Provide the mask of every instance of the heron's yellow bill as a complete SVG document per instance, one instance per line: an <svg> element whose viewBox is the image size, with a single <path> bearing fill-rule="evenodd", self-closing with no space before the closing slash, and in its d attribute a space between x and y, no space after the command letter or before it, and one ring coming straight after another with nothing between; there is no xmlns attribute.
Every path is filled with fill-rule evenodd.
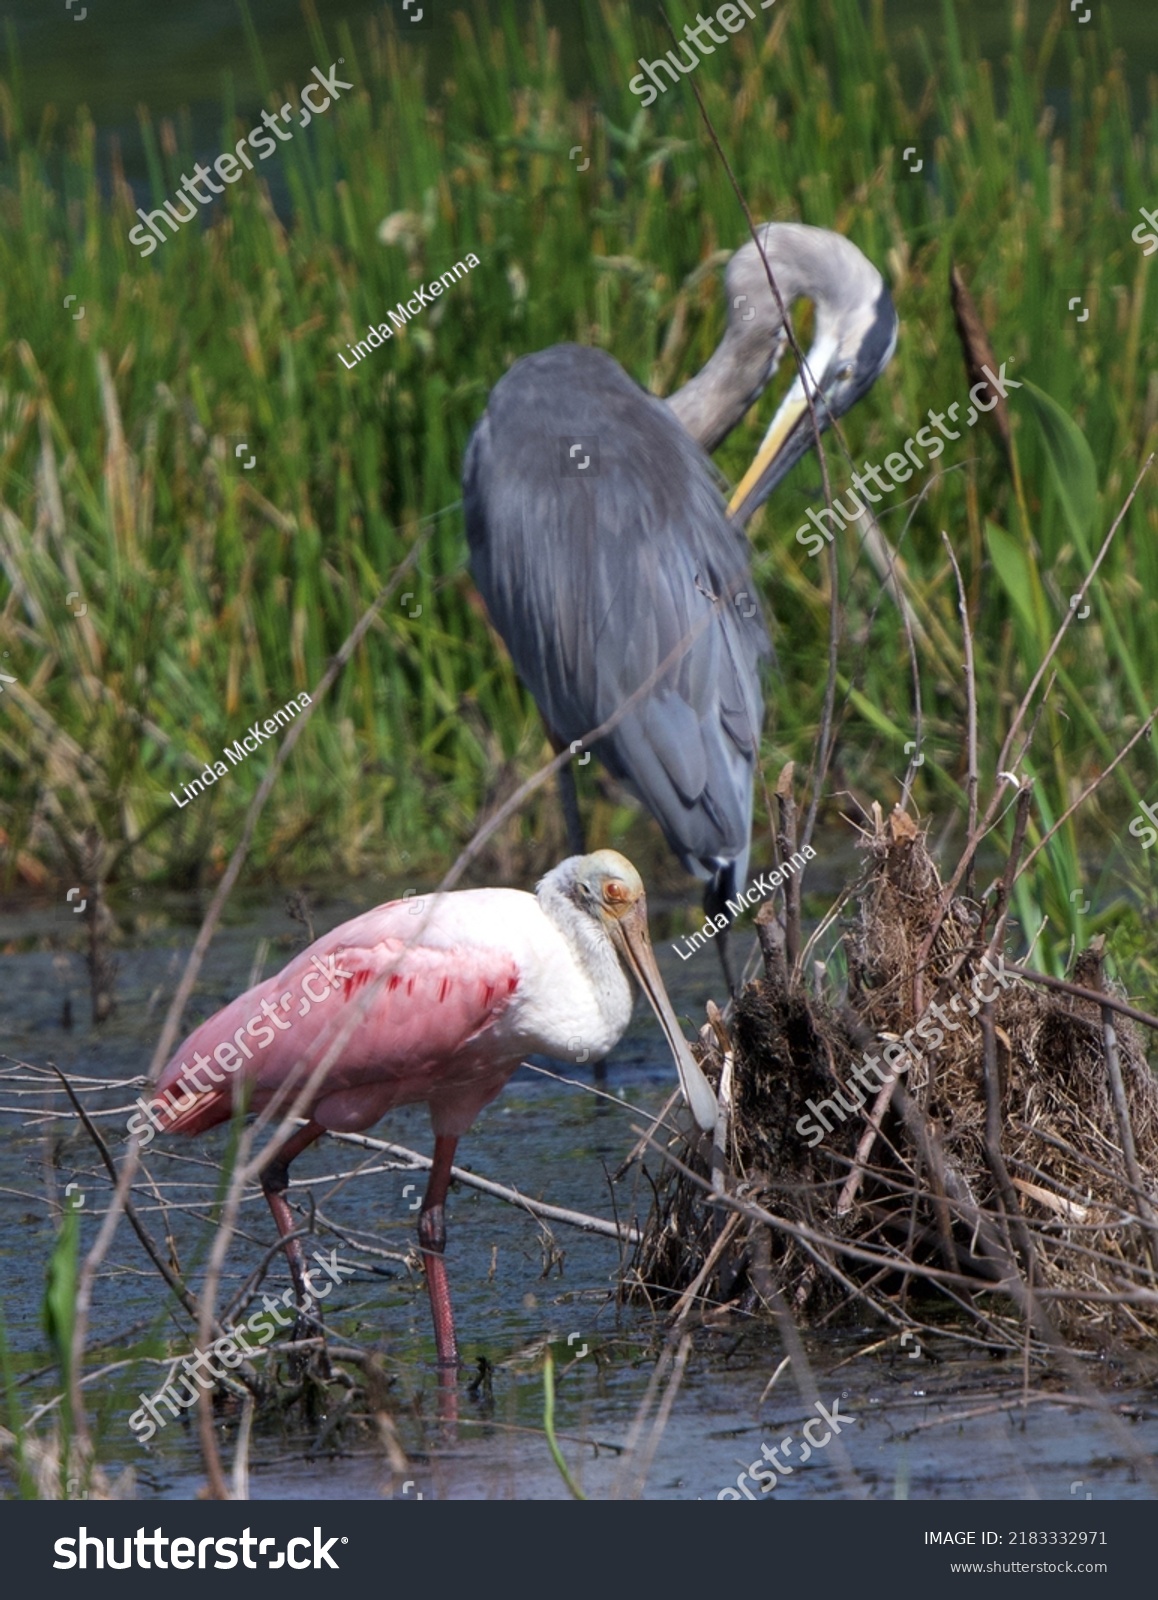
<svg viewBox="0 0 1158 1600"><path fill-rule="evenodd" d="M735 518L746 502L756 491L762 480L798 424L808 411L807 400L789 395L777 411L754 459L734 493L728 506L728 516Z"/></svg>

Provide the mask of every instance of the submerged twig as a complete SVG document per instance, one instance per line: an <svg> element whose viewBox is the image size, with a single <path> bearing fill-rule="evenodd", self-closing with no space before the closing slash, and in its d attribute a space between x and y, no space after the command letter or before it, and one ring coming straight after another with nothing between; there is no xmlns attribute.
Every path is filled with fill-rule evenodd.
<svg viewBox="0 0 1158 1600"><path fill-rule="evenodd" d="M530 1198L513 1187L500 1184L463 1168L455 1166L450 1169L453 1180L522 1208L534 1216L555 1221L630 1244L639 1243L641 1236L637 1228ZM432 1164L431 1158L402 1146L363 1134L349 1133L331 1133L330 1137L339 1142L360 1145L404 1158L416 1169L428 1170Z"/></svg>

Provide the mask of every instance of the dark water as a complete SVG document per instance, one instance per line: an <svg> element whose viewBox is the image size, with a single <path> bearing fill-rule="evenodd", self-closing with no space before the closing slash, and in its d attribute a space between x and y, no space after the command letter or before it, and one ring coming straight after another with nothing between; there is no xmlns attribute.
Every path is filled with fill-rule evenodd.
<svg viewBox="0 0 1158 1600"><path fill-rule="evenodd" d="M367 1153L329 1141L301 1158L291 1199L312 1195L319 1217L317 1246L357 1269L326 1302L332 1337L378 1353L391 1384L384 1400L412 1466L394 1475L376 1437L356 1430L318 1450L326 1419L258 1425L250 1447L251 1497L546 1498L566 1495L542 1436L541 1345L552 1340L560 1370L557 1421L564 1454L586 1494L634 1493L638 1471L621 1456L653 1370L661 1332L646 1308L615 1304L619 1252L615 1242L555 1224L549 1237L525 1211L459 1186L449 1201L449 1262L464 1361L494 1365L490 1397L464 1398L458 1442L450 1446L434 1425L433 1349L425 1290L403 1264L361 1250L362 1243L403 1256L411 1242L422 1174L375 1170L343 1182ZM852 1420L829 1445L800 1460L802 1428L811 1415L786 1371L763 1404L760 1399L783 1351L767 1326L727 1318L698 1335L642 1491L651 1498L716 1498L768 1446L792 1436L797 1467L777 1483L773 1498L1142 1498L1120 1438L1097 1412L1044 1405L1002 1410L1021 1393L1021 1370L948 1338L875 1350L882 1330L853 1323L808 1340L822 1405ZM88 1025L80 935L55 910L10 906L0 917L0 1032L8 1055L109 1082L142 1073L193 935L192 905L178 899L125 908L116 1016L100 1030ZM460 1164L553 1203L611 1218L608 1177L621 1163L643 1114L660 1106L675 1078L660 1034L642 1009L608 1065L607 1087L617 1105L522 1070L461 1143ZM92 1242L108 1185L75 1122L31 1126L27 1100L0 1118L0 1280L9 1346L44 1363L39 1311L54 1231L46 1196L76 1182L83 1197L83 1243ZM204 1481L195 1439L185 1420L174 1420L143 1448L128 1430L128 1416L167 1380L166 1366L139 1362L100 1379L88 1392L100 1419L99 1459L113 1471L133 1466L142 1497L189 1497ZM197 1283L225 1136L220 1130L197 1141L159 1138L134 1196L153 1235L162 1237L162 1195L179 1261ZM178 1355L194 1348L186 1319L169 1320L158 1276L123 1223L94 1295L90 1372L153 1328ZM260 941L267 939L265 973L281 964L301 930L287 919L280 896L239 898L207 961L189 1017L201 1017L247 984ZM224 1306L275 1237L263 1199L255 1194L244 1206L221 1287ZM657 939L659 955L677 1010L696 1017L720 986L712 953L683 964ZM431 1142L424 1109L406 1108L373 1132L427 1154ZM1101 1371L1090 1374L1118 1407L1143 1393L1141 1370ZM364 898L319 892L314 909L318 933L364 905ZM620 1218L644 1218L650 1191L634 1172L615 1191ZM120 1109L100 1122L115 1151L135 1089L108 1090L95 1103ZM1152 1454L1158 1447L1158 1416L1130 1423L1131 1440ZM25 1410L54 1393L49 1372L20 1390ZM279 1254L264 1287L279 1295L289 1279ZM0 1083L0 1106L17 1106L12 1083ZM229 1426L222 1451L228 1470L236 1428ZM65 999L72 1000L73 1029L60 1027Z"/></svg>
<svg viewBox="0 0 1158 1600"><path fill-rule="evenodd" d="M221 147L222 105L232 103L241 117L260 111L264 79L275 86L304 83L313 64L325 67L337 57L339 30L347 25L356 50L363 46L367 20L392 12L402 33L421 43L433 91L447 62L454 13L524 22L536 9L535 0L422 0L423 22L409 25L400 0L348 0L319 7L326 48L334 47L324 62L300 0L251 0L247 8L263 65L257 66L240 0L192 0L181 6L158 6L150 0L75 0L70 11L63 0L7 0L3 16L17 47L21 98L29 127L36 129L46 106L54 106L66 125L80 105L87 106L97 127L99 159L106 174L114 140L131 183L144 187L147 173L137 122L138 106L188 125L194 155L210 159ZM1147 75L1153 56L1156 26L1152 0L1117 0L1112 8L1095 2L1085 28L1074 15L1053 52L1045 73L1046 91L1065 122L1070 47L1089 29L1103 29L1121 55L1137 118L1145 112ZM906 89L919 89L928 78L923 37L936 60L943 31L942 7L923 0L864 0L865 16L882 15ZM603 38L593 0L537 0L548 23L559 31L564 82L572 95L598 94L600 71L589 57L589 40ZM1011 40L1012 0L953 0L952 11L964 45L993 61L998 77ZM1053 0L1030 0L1027 38L1036 45L1056 10ZM652 8L622 5L623 28L657 13ZM693 19L696 7L674 5L671 15Z"/></svg>

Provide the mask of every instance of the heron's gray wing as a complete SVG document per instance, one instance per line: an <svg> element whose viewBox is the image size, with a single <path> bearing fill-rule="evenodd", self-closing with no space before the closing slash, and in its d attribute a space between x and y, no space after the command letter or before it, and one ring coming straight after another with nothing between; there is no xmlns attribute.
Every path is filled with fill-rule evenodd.
<svg viewBox="0 0 1158 1600"><path fill-rule="evenodd" d="M710 876L725 862L746 861L751 821L751 784L763 713L758 667L771 650L749 571L747 540L728 521L707 460L665 405L638 387L607 354L577 346L558 346L517 362L493 390L486 414L472 437L463 473L472 573L519 672L555 734L568 741L586 734L620 709L669 662L596 749L611 771L638 792L689 869Z"/></svg>

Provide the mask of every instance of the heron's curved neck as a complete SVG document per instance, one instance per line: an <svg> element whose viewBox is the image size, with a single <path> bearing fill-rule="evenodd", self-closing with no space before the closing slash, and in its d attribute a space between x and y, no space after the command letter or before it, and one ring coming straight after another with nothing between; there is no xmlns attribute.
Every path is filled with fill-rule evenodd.
<svg viewBox="0 0 1158 1600"><path fill-rule="evenodd" d="M710 454L741 420L749 407L761 393L769 374L769 350L737 338L730 328L705 366L691 379L667 399L667 403L688 433Z"/></svg>

